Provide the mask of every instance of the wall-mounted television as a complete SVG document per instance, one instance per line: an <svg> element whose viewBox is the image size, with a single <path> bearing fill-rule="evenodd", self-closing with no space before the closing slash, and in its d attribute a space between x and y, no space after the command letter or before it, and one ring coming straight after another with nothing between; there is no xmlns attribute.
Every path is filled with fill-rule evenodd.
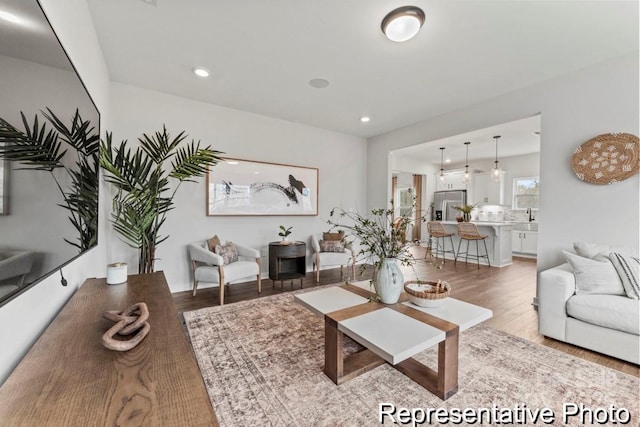
<svg viewBox="0 0 640 427"><path fill-rule="evenodd" d="M99 113L38 2L34 0L4 0L0 6L0 306L53 274L58 274L66 264L97 245L98 217L98 186Z"/></svg>

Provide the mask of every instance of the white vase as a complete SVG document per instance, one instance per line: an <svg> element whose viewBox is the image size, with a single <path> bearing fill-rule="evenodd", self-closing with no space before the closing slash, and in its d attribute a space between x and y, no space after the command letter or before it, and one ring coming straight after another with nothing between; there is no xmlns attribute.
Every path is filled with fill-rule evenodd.
<svg viewBox="0 0 640 427"><path fill-rule="evenodd" d="M396 259L391 258L387 258L382 261L381 267L376 273L374 284L376 291L380 298L382 303L387 304L393 304L397 302L403 289L404 281L403 275Z"/></svg>

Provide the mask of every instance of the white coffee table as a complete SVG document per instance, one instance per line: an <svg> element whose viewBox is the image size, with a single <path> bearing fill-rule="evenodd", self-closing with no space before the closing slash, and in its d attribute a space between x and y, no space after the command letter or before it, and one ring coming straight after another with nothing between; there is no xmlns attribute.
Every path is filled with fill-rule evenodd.
<svg viewBox="0 0 640 427"><path fill-rule="evenodd" d="M386 362L444 400L456 393L458 388L458 347L459 331L464 330L492 317L490 310L448 297L439 308L422 308L409 303L404 292L398 304L388 305L369 301L368 282L347 285L332 287L296 295L294 300L325 318L325 374L339 385ZM438 368L436 372L412 358L415 354L438 344ZM344 334L366 347L364 351L343 357L343 338Z"/></svg>

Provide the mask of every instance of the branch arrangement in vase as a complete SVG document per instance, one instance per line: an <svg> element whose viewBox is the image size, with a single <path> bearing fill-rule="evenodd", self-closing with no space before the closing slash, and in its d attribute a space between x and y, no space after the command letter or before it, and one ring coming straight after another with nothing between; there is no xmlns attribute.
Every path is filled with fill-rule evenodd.
<svg viewBox="0 0 640 427"><path fill-rule="evenodd" d="M477 206L477 203L476 203L472 205L467 204L460 206L454 206L453 208L461 212L462 213L463 221L468 222L470 221L471 215L472 210Z"/></svg>
<svg viewBox="0 0 640 427"><path fill-rule="evenodd" d="M375 267L379 268L383 260L389 258L397 259L404 265L409 265L415 260L409 249L410 245L405 236L406 225L411 222L412 218L402 216L398 224L402 223L402 226L393 227L394 219L393 203L390 208L372 209L368 215L363 215L356 211L346 210L339 207L333 208L330 212L330 219L326 222L336 229L345 231L348 243L358 243L359 249L356 261L371 261ZM421 217L419 221L426 221L425 217Z"/></svg>
<svg viewBox="0 0 640 427"><path fill-rule="evenodd" d="M394 207L392 201L390 207L374 209L367 215L341 208L335 208L331 210L328 222L333 228L346 232L345 238L352 247L355 242L359 248L355 262L371 262L374 266L373 279L371 285L376 289L376 297L384 303L396 303L399 297L404 283L403 274L397 266L397 262L404 266L413 266L418 261L411 251L412 242L406 239L407 226L416 221L421 222L426 222L428 218L428 212L416 218L407 216L394 217ZM393 282L391 291L386 290L383 282ZM424 261L438 268L442 267L431 261ZM361 274L366 266L362 263L360 269Z"/></svg>

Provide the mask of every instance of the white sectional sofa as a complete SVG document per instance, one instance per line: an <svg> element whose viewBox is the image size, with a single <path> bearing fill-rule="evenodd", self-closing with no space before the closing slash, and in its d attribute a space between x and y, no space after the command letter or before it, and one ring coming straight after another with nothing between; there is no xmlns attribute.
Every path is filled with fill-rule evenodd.
<svg viewBox="0 0 640 427"><path fill-rule="evenodd" d="M640 365L640 302L623 295L576 294L576 282L572 266L566 263L539 273L537 296L538 300L539 333L545 336L592 350Z"/></svg>
<svg viewBox="0 0 640 427"><path fill-rule="evenodd" d="M561 265L541 272L538 281L538 330L542 335L625 360L640 365L640 314L638 301L621 295L576 295L575 278L570 264Z"/></svg>

